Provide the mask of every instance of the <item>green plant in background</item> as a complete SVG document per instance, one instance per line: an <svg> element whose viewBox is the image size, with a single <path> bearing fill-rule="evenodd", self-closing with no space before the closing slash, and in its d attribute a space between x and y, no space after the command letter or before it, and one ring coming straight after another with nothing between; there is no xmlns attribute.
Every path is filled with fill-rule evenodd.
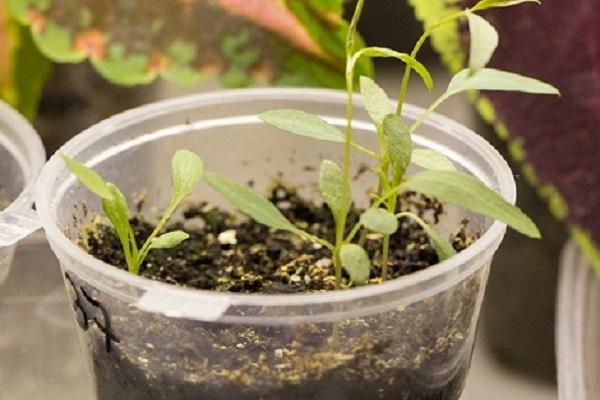
<svg viewBox="0 0 600 400"><path fill-rule="evenodd" d="M109 8L103 0L6 0L4 6L14 21L30 28L34 41L42 53L52 60L61 63L76 63L88 60L101 76L118 85L146 84L160 77L177 84L195 84L210 76L219 77L225 86L245 86L258 83L286 84L343 87L343 40L349 24L342 17L344 0L320 1L293 0L284 2L273 0L262 1L260 9L250 2L223 0L188 2L152 2L152 8L143 2L113 2ZM359 66L364 73L369 74L372 68L367 61Z"/></svg>
<svg viewBox="0 0 600 400"><path fill-rule="evenodd" d="M22 113L26 118L31 119L35 116L41 92L50 68L50 63L47 58L42 55L34 44L28 29L17 24L8 18L0 3L0 98Z"/></svg>
<svg viewBox="0 0 600 400"><path fill-rule="evenodd" d="M381 258L382 278L387 279L391 235L397 231L400 218L411 218L425 230L441 262L453 256L455 251L449 242L414 213L397 211L398 195L406 191L414 191L506 223L518 232L533 238L539 238L540 234L536 226L521 210L507 202L495 192L473 177L458 172L451 161L441 154L431 150L413 148L411 136L443 101L456 94L471 90L505 90L559 95L554 87L534 79L485 67L498 43L498 35L493 26L475 13L487 8L514 5L525 1L501 1L483 0L473 7L462 11L433 25L424 33L411 54L401 53L387 48L369 47L356 50L356 28L366 0L359 0L349 27L346 43L346 82L348 98L345 133L317 116L298 110L273 110L260 115L264 122L296 135L343 144L344 154L342 167L330 160L324 160L321 165L319 182L322 195L333 215L335 223L335 239L333 243L304 231L294 225L267 199L242 186L215 173L205 171L192 175L191 167L183 169L194 178L188 178L187 193L202 178L236 208L256 221L274 229L287 231L325 246L332 252L335 267L337 287L341 287L343 268L347 272L354 284L363 284L370 278L372 261L356 236L361 232L372 231L383 235ZM431 31L456 18L468 18L471 35L471 50L469 68L461 71L452 78L445 92L411 125L406 125L401 115L402 107L411 71L415 71L429 89L433 86L433 81L426 67L415 58ZM395 111L384 90L368 77L361 76L359 82L365 106L375 126L379 143L378 151L365 148L353 142L353 127L355 67L362 57L393 57L406 64L398 106ZM372 169L378 181L378 190L370 207L360 215L359 221L352 227L347 226L352 203L350 172L353 150L363 152L376 162ZM105 188L94 193L105 201L112 196L123 207L122 195L115 193L115 187L93 178ZM132 241L123 224L110 215L105 205L105 212L119 233L125 251ZM77 176L89 189L91 172L82 175L83 166ZM405 174L411 162L424 169L411 176ZM155 232L156 236L170 215L168 211ZM199 157L189 155L189 159L200 165ZM139 264L130 271L136 274L139 270ZM172 213L173 201L168 209Z"/></svg>

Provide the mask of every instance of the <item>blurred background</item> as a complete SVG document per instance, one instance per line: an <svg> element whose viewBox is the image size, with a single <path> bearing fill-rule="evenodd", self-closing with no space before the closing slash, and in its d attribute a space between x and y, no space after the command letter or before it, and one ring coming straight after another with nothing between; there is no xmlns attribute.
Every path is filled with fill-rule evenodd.
<svg viewBox="0 0 600 400"><path fill-rule="evenodd" d="M245 19L242 11L206 16L206 8L195 1L181 1L177 7L153 2L151 7L124 1L112 11L103 10L104 2L55 0L43 11L8 0L0 11L0 71L0 94L30 117L50 154L83 129L121 111L156 100L221 88L271 84L339 87L340 35L343 26L335 9L313 8L318 18L300 20L312 34L313 44L272 29L270 21L257 21L257 15ZM493 119L481 101L457 96L438 111L468 126L488 139L510 161L518 184L519 204L539 225L544 235L543 241L530 240L510 232L497 255L488 286L476 354L465 399L557 399L556 385L555 330L555 307L560 253L573 221L546 203L555 198L531 184L531 166L537 167L537 177L552 176L553 168L543 159L555 157L551 151L541 155L535 148L541 141L531 139L527 125L504 118L505 126L497 124L510 99L489 97L490 104L499 106ZM0 327L11 326L10 330L0 329L0 399L85 399L90 393L78 353L79 349L59 269L39 234L20 246L15 265L5 287L0 292ZM390 47L408 52L422 33L423 22L453 10L445 1L433 2L371 0L368 4L359 29L367 44ZM493 62L552 81L557 71L531 70L532 65L542 65L546 53L531 50L540 46L537 34L516 40L537 17L539 24L555 24L562 9L554 4L534 18L529 11L508 13L506 19L491 17L508 43L520 47L518 56L508 56L502 46ZM426 106L442 91L466 52L459 25L454 35L434 37L435 49L428 45L418 58L433 71L437 89L431 94L414 82L407 101ZM382 61L375 64L375 74L392 98L396 95L403 70L393 61ZM515 112L528 113L530 108L542 109L550 116L556 105L514 104ZM166 47L164 38L175 36L176 30L188 30L175 47ZM599 42L598 29L591 28L578 39ZM581 21L574 20L559 29L574 35ZM76 28L70 48L61 41L65 32ZM558 27L545 32L550 43L560 33ZM585 129L590 120L572 121L572 125ZM108 37L122 44L104 48ZM145 55L143 68L138 66L137 53ZM598 132L587 139L595 147ZM189 63L198 62L201 67L190 70ZM346 15L354 4L345 2ZM598 95L597 79L591 91ZM523 63L524 53L533 60ZM94 24L100 20L104 31ZM584 90L578 83L577 94ZM598 14L598 7L588 12Z"/></svg>

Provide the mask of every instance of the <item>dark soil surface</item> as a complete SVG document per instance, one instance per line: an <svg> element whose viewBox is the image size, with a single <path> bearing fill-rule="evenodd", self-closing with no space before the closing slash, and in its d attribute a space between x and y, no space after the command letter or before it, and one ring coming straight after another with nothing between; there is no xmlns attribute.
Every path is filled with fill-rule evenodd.
<svg viewBox="0 0 600 400"><path fill-rule="evenodd" d="M95 287L73 274L69 276L77 313L89 351L98 400L126 399L133 400L456 400L460 397L469 367L481 287L486 275L484 269L454 286L424 299L394 306L390 310L323 322L298 321L292 324L270 325L251 325L196 321L143 312ZM207 204L200 204L186 209L184 221L170 228L185 229L192 237L176 249L152 252L141 270L142 276L176 285L227 292L262 293L316 292L334 289L334 273L329 251L287 233L275 232L253 222L236 218ZM429 267L439 261L424 232L409 220L402 220L399 232L393 236L390 269L393 278ZM278 186L272 190L270 198L293 222L314 234L330 239L333 224L329 211L299 197L294 191ZM118 241L109 227L100 224L87 231L83 244L96 257L124 269L125 265ZM443 208L438 202L410 192L401 198L400 209L415 211L432 223L442 216ZM370 284L381 282L379 260L380 236L370 234L365 237L365 245L374 261ZM457 227L452 242L458 251L473 241L464 224ZM153 226L139 218L132 221L140 243L149 233ZM352 286L345 277L344 287Z"/></svg>
<svg viewBox="0 0 600 400"><path fill-rule="evenodd" d="M335 274L330 251L322 246L302 239L290 233L274 231L253 221L241 220L208 204L204 203L188 208L184 214L186 220L171 227L188 232L191 237L175 249L152 251L141 268L141 276L185 287L226 292L265 293L288 293L330 290L335 290ZM425 232L413 220L401 219L400 229L391 238L390 275L392 279L426 268L437 263L438 258ZM292 222L313 234L333 242L334 230L331 213L325 205L319 206L298 196L295 191L278 185L271 190L270 199ZM99 224L86 234L83 243L89 253L110 264L127 269L119 241L111 227ZM434 224L443 212L443 207L439 202L415 193L405 193L399 203L399 211L412 211ZM370 283L381 283L381 234L365 234L365 246L374 263ZM155 229L153 225L139 217L131 220L139 244ZM451 238L456 250L461 251L474 239L466 234L466 221ZM358 211L353 210L350 220L351 227L357 219ZM343 287L352 286L345 275Z"/></svg>

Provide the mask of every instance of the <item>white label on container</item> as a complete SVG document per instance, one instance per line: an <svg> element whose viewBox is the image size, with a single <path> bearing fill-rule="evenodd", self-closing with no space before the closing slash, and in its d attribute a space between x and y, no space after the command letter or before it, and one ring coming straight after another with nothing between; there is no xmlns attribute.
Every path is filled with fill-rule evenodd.
<svg viewBox="0 0 600 400"><path fill-rule="evenodd" d="M226 297L205 295L201 293L173 293L173 291L160 288L152 288L146 292L141 297L134 305L139 309L146 312L157 313L163 314L171 318L191 319L203 321L216 321L222 317L230 306L230 301Z"/></svg>

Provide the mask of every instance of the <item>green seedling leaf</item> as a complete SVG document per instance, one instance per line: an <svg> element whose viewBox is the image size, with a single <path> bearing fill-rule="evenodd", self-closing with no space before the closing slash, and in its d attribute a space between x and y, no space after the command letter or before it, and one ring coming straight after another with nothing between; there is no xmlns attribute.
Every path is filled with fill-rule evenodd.
<svg viewBox="0 0 600 400"><path fill-rule="evenodd" d="M409 212L404 212L399 214L398 213L398 218L404 217L413 219L416 222L422 227L428 236L430 241L436 252L440 261L443 261L451 257L456 254L456 252L448 240L447 240L436 232L433 228L417 215Z"/></svg>
<svg viewBox="0 0 600 400"><path fill-rule="evenodd" d="M166 233L153 239L150 245L150 249L170 249L176 247L184 241L188 239L189 235L185 232L181 231L175 231Z"/></svg>
<svg viewBox="0 0 600 400"><path fill-rule="evenodd" d="M487 187L477 179L457 172L426 170L418 173L408 179L404 184L407 189L435 197L441 201L452 203L470 211L487 216L505 223L520 233L533 238L541 238L540 233L534 222L517 207L510 204L495 192Z"/></svg>
<svg viewBox="0 0 600 400"><path fill-rule="evenodd" d="M471 72L475 72L486 66L490 60L499 43L499 35L496 29L486 20L480 16L470 12L466 12L470 31L470 52L469 67Z"/></svg>
<svg viewBox="0 0 600 400"><path fill-rule="evenodd" d="M124 196L117 186L111 183L106 183L107 187L111 194L110 198L101 199L102 207L104 213L111 223L118 237L124 252L125 257L129 272L138 274L138 249L134 234L129 221L129 211L127 202Z"/></svg>
<svg viewBox="0 0 600 400"><path fill-rule="evenodd" d="M111 192L107 187L106 183L102 177L97 172L78 162L62 154L59 154L71 172L76 175L81 184L82 184L91 192L102 199L110 199L112 196Z"/></svg>
<svg viewBox="0 0 600 400"><path fill-rule="evenodd" d="M172 160L172 164L173 184L171 206L175 207L185 198L191 194L202 178L204 171L203 162L199 156L193 152L186 150L178 150L175 154Z"/></svg>
<svg viewBox="0 0 600 400"><path fill-rule="evenodd" d="M386 235L390 235L396 232L398 228L398 221L395 215L381 208L370 208L360 216L360 221L363 226L372 231Z"/></svg>
<svg viewBox="0 0 600 400"><path fill-rule="evenodd" d="M349 198L350 200L350 190L349 183L344 180L342 169L334 162L329 160L324 160L321 165L320 176L320 190L325 201L331 210L334 217L337 221L341 220L348 212L350 205ZM344 196L344 192L349 195ZM344 198L349 200L344 201Z"/></svg>
<svg viewBox="0 0 600 400"><path fill-rule="evenodd" d="M383 125L383 122L386 116L395 112L385 91L370 78L363 76L360 79L360 87L365 107L370 117L378 127Z"/></svg>
<svg viewBox="0 0 600 400"><path fill-rule="evenodd" d="M450 258L456 254L456 252L452 246L449 241L440 235L431 227L428 224L422 225L429 238L431 243L435 250L440 262L446 260Z"/></svg>
<svg viewBox="0 0 600 400"><path fill-rule="evenodd" d="M398 52L388 48L378 47L368 47L362 49L355 53L351 60L352 67L354 66L359 59L363 57L376 58L394 58L403 62L412 68L422 79L426 87L430 90L433 88L433 80L429 71L425 66L409 54Z"/></svg>
<svg viewBox="0 0 600 400"><path fill-rule="evenodd" d="M472 9L472 11L479 11L492 8L507 7L521 4L526 3L532 3L541 4L540 0L482 0L475 5Z"/></svg>
<svg viewBox="0 0 600 400"><path fill-rule="evenodd" d="M367 282L370 276L370 270L371 264L368 256L365 250L361 247L355 244L346 244L341 247L340 256L343 267L349 275L352 282L359 285Z"/></svg>
<svg viewBox="0 0 600 400"><path fill-rule="evenodd" d="M105 214L112 224L119 237L123 243L128 243L129 239L129 231L130 227L129 220L129 211L127 202L124 196L117 186L111 183L107 183L107 187L111 194L110 198L102 199L102 207Z"/></svg>
<svg viewBox="0 0 600 400"><path fill-rule="evenodd" d="M411 162L423 168L431 170L454 171L458 171L452 161L439 152L429 149L414 149L411 158Z"/></svg>
<svg viewBox="0 0 600 400"><path fill-rule="evenodd" d="M383 125L383 130L386 141L387 148L393 168L393 185L399 184L404 175L408 166L411 162L412 144L412 139L409 130L400 118L393 113L385 117Z"/></svg>
<svg viewBox="0 0 600 400"><path fill-rule="evenodd" d="M283 109L270 111L260 115L259 117L263 122L293 134L326 141L341 143L345 141L344 134L337 128L329 124L320 117L298 110Z"/></svg>
<svg viewBox="0 0 600 400"><path fill-rule="evenodd" d="M275 229L290 231L296 233L298 230L272 203L265 198L242 186L221 176L206 172L205 178L209 185L219 193L234 207L254 220L262 224Z"/></svg>
<svg viewBox="0 0 600 400"><path fill-rule="evenodd" d="M452 78L447 91L448 96L450 96L464 91L473 90L512 91L539 94L560 95L560 92L554 87L538 80L513 73L490 68L483 68L472 74L469 69L465 69L459 72Z"/></svg>

